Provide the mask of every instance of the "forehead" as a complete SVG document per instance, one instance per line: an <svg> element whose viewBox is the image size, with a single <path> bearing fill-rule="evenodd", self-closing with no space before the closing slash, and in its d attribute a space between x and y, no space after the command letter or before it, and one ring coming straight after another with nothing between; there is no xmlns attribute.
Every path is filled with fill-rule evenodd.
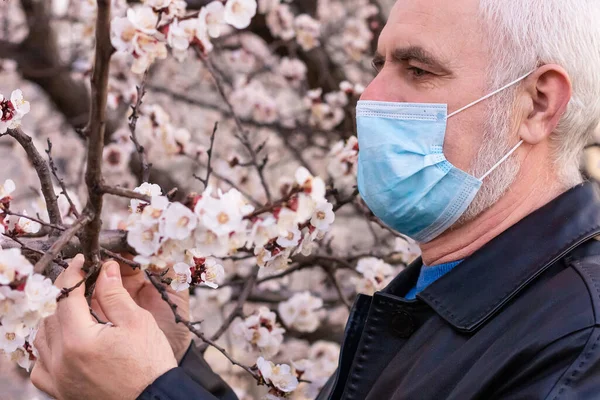
<svg viewBox="0 0 600 400"><path fill-rule="evenodd" d="M387 22L380 36L378 52L384 54L393 50L397 47L410 46L420 46L448 60L457 60L481 56L487 52L483 29L479 15L479 0L397 0L390 14Z"/></svg>

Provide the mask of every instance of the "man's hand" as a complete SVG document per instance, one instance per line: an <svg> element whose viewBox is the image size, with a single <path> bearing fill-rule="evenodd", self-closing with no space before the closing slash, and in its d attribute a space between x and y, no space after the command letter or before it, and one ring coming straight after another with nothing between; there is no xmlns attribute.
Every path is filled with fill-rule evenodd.
<svg viewBox="0 0 600 400"><path fill-rule="evenodd" d="M72 291L67 297L60 300L55 314L43 320L34 343L40 355L31 374L31 380L36 387L59 399L134 399L157 378L171 369L177 367L177 363L167 339L150 313L137 305L123 286L118 263L109 261L102 266L95 288L96 301L104 316L113 326L98 323L91 315L84 294L84 284ZM81 269L84 259L79 254L54 283L60 288L72 288L85 276Z"/></svg>
<svg viewBox="0 0 600 400"><path fill-rule="evenodd" d="M131 266L121 263L120 266L121 277L124 286L138 306L148 311L152 314L161 330L163 331L167 338L175 355L176 361L180 362L191 342L192 337L190 331L185 325L176 323L175 318L171 309L167 303L162 299L160 294L148 279L143 271L139 269L134 270ZM184 318L188 318L189 310L189 295L188 291L176 292L168 286L167 291L171 300L177 305L177 312ZM92 307L99 317L103 318L102 311L94 295L92 299ZM172 276L172 269L167 276L168 277Z"/></svg>

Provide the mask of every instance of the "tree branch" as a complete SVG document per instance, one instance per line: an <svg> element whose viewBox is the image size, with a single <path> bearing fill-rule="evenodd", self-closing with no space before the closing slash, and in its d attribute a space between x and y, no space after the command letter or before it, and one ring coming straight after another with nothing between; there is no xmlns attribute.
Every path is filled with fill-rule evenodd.
<svg viewBox="0 0 600 400"><path fill-rule="evenodd" d="M45 200L50 222L54 225L62 225L62 220L59 209L56 195L54 191L50 170L46 162L35 147L32 138L23 132L20 127L15 129L9 129L8 134L16 140L18 141L25 151L29 160L35 169L39 179L43 196ZM56 230L53 230L54 234L58 234Z"/></svg>
<svg viewBox="0 0 600 400"><path fill-rule="evenodd" d="M35 272L41 274L46 272L48 265L58 256L62 249L68 245L71 240L78 232L92 221L93 217L85 213L81 218L76 221L73 225L64 231L58 239L54 242L50 248L38 262L36 263L34 268Z"/></svg>
<svg viewBox="0 0 600 400"><path fill-rule="evenodd" d="M106 110L110 59L114 51L110 38L110 18L111 0L97 0L96 41L96 48L94 66L91 81L92 94L90 119L88 124L89 132L87 147L87 164L85 178L88 194L88 198L84 213L93 217L81 237L86 262L84 266L84 271L95 270L90 281L95 282L100 261L100 249L99 240L102 224L101 215L103 203L103 186L102 167L104 143L104 136L106 128Z"/></svg>

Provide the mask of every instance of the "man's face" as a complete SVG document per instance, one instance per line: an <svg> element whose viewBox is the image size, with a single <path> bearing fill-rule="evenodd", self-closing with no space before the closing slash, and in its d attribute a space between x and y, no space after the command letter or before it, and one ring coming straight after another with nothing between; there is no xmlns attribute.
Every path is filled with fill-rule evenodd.
<svg viewBox="0 0 600 400"><path fill-rule="evenodd" d="M422 103L447 103L450 113L486 95L489 90L486 79L489 60L488 53L478 13L479 0L398 0L393 8L379 39L377 53L374 59L374 65L379 72L361 96L361 100ZM485 128L486 106L483 102L449 119L444 148L445 157L460 170L469 171L481 144Z"/></svg>

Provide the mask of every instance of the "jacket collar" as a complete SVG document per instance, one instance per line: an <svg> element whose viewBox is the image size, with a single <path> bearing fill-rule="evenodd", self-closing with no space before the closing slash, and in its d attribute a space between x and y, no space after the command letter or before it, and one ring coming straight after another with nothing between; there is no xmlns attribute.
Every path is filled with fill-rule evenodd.
<svg viewBox="0 0 600 400"><path fill-rule="evenodd" d="M595 183L584 183L573 188L531 214L495 238L443 277L432 284L417 296L431 307L438 314L457 329L466 332L474 332L531 282L553 264L579 245L600 233L600 189ZM394 292L400 288L405 289L409 275L412 279L422 265L420 258L408 267L404 277L399 276L391 283L390 288Z"/></svg>

